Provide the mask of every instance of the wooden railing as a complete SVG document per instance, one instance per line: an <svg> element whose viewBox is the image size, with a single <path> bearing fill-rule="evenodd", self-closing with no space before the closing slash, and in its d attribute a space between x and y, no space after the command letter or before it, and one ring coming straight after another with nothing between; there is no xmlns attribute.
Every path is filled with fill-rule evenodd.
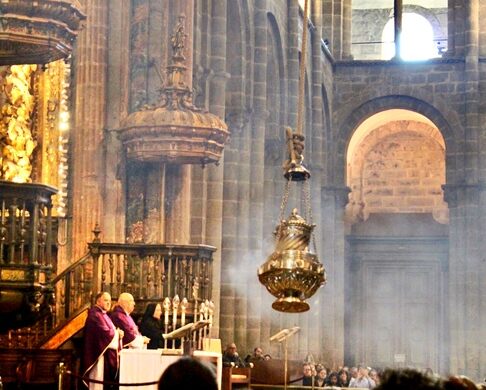
<svg viewBox="0 0 486 390"><path fill-rule="evenodd" d="M116 297L123 292L130 292L137 300L148 301L159 301L164 297L172 297L176 295L200 302L211 299L212 285L212 258L215 248L207 245L138 244L115 244L94 242L89 245L90 251L95 261L95 275L99 275L99 280L96 281L97 291L106 291L111 293L112 297Z"/></svg>
<svg viewBox="0 0 486 390"><path fill-rule="evenodd" d="M89 244L89 252L52 279L50 284L55 296L50 313L31 327L14 330L0 336L0 346L12 348L32 348L44 343L47 337L71 318L91 304L94 296L101 291L108 291L115 300L121 292L130 292L134 297L139 309L149 302L161 303L165 297L187 297L189 301L187 311L188 316L192 315L200 303L211 299L212 271L212 257L216 248L204 245L137 244L105 243L95 241Z"/></svg>

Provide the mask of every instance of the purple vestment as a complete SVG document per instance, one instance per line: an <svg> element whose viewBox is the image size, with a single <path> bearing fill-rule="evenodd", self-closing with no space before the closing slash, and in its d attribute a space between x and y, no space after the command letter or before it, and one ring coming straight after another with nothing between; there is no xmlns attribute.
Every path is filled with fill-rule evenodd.
<svg viewBox="0 0 486 390"><path fill-rule="evenodd" d="M83 376L88 377L90 371L95 365L100 358L104 358L104 381L115 381L118 370L118 351L108 347L115 337L115 328L109 316L99 306L95 306L88 310L88 316L85 323L84 334L84 343L83 348L82 367Z"/></svg>
<svg viewBox="0 0 486 390"><path fill-rule="evenodd" d="M116 327L122 329L124 332L123 340L122 341L123 347L126 347L135 340L137 336L141 335L139 331L137 326L131 316L125 312L123 308L117 305L110 314L110 317Z"/></svg>

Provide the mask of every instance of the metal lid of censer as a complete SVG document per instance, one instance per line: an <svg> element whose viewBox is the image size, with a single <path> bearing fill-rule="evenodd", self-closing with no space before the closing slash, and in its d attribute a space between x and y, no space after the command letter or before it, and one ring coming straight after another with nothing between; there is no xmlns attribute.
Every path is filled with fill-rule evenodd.
<svg viewBox="0 0 486 390"><path fill-rule="evenodd" d="M278 298L272 305L275 310L296 313L309 310L309 305L305 300L314 294L326 279L324 267L318 260L316 255L310 252L308 248L314 225L310 225L297 212L294 208L288 220L282 220L274 233L276 237L276 249L267 259L265 263L258 269L258 276L260 281L272 295Z"/></svg>

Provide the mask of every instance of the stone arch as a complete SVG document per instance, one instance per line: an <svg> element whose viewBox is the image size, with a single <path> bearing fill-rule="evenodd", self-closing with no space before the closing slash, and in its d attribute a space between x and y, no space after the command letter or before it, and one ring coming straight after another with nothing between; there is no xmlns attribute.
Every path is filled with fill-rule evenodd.
<svg viewBox="0 0 486 390"><path fill-rule="evenodd" d="M417 114L401 110L388 110L371 117L357 129L351 140L347 155L347 184L351 189L349 196L349 202L346 208L347 222L365 221L371 213L431 213L437 222L448 223L448 211L441 186L445 181L445 147L443 138L438 129L429 121Z"/></svg>
<svg viewBox="0 0 486 390"><path fill-rule="evenodd" d="M346 171L346 154L349 143L354 132L365 119L379 112L391 109L403 109L416 112L424 116L434 123L441 133L445 143L446 149L446 183L455 182L458 166L457 162L458 138L457 130L454 129L451 124L437 108L426 102L410 96L392 96L388 95L370 100L362 104L354 110L348 116L339 127L338 136L336 142L337 147L334 157L335 184L340 185L345 185L346 181L345 173Z"/></svg>

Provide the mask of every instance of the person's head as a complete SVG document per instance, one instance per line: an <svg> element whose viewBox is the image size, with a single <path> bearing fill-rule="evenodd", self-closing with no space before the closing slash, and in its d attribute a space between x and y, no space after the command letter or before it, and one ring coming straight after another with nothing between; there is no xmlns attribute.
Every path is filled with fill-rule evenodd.
<svg viewBox="0 0 486 390"><path fill-rule="evenodd" d="M339 378L338 379L338 374L335 372L331 372L329 375L328 379L328 383L333 386L337 386Z"/></svg>
<svg viewBox="0 0 486 390"><path fill-rule="evenodd" d="M253 353L254 357L258 358L260 358L258 359L263 358L263 351L261 347L255 347Z"/></svg>
<svg viewBox="0 0 486 390"><path fill-rule="evenodd" d="M317 372L319 378L322 379L326 379L327 375L327 371L326 368L320 368L322 369L318 370L318 374Z"/></svg>
<svg viewBox="0 0 486 390"><path fill-rule="evenodd" d="M317 370L315 365L313 364L311 364L311 370L312 376L316 376L317 374Z"/></svg>
<svg viewBox="0 0 486 390"><path fill-rule="evenodd" d="M436 378L426 375L419 371L412 369L408 369L394 370L390 369L384 371L380 378L380 384L374 390L438 390L442 389L442 383Z"/></svg>
<svg viewBox="0 0 486 390"><path fill-rule="evenodd" d="M162 311L161 306L160 304L156 303L149 303L147 306L143 316L142 322L150 318L155 318L156 320L160 320Z"/></svg>
<svg viewBox="0 0 486 390"><path fill-rule="evenodd" d="M303 363L303 376L306 377L311 377L312 375L312 369L310 365L310 364L305 363L304 365Z"/></svg>
<svg viewBox="0 0 486 390"><path fill-rule="evenodd" d="M459 376L451 376L445 380L443 386L444 390L476 390L480 388L478 384L477 386L472 380L467 377L462 375L457 375Z"/></svg>
<svg viewBox="0 0 486 390"><path fill-rule="evenodd" d="M109 293L105 292L101 292L96 295L95 300L95 304L105 311L108 311L111 307L111 296Z"/></svg>
<svg viewBox="0 0 486 390"><path fill-rule="evenodd" d="M235 343L231 343L227 345L225 353L228 355L232 356L237 354L237 348Z"/></svg>
<svg viewBox="0 0 486 390"><path fill-rule="evenodd" d="M339 380L341 384L347 384L348 382L348 373L343 367L338 373Z"/></svg>
<svg viewBox="0 0 486 390"><path fill-rule="evenodd" d="M377 371L375 369L371 369L369 372L369 376L377 385L379 380Z"/></svg>
<svg viewBox="0 0 486 390"><path fill-rule="evenodd" d="M360 366L358 370L358 378L368 377L369 372L367 367L363 366Z"/></svg>
<svg viewBox="0 0 486 390"><path fill-rule="evenodd" d="M209 367L191 358L182 358L169 366L163 373L159 380L158 385L158 390L168 390L172 389L183 390L191 390L195 389L202 390L218 390L218 387L215 376Z"/></svg>
<svg viewBox="0 0 486 390"><path fill-rule="evenodd" d="M358 374L358 368L356 367L351 367L349 371L350 374L352 378L357 378Z"/></svg>
<svg viewBox="0 0 486 390"><path fill-rule="evenodd" d="M129 314L132 313L135 307L135 302L133 296L129 293L121 293L118 299L118 304L123 310Z"/></svg>
<svg viewBox="0 0 486 390"><path fill-rule="evenodd" d="M264 357L265 360L271 360L272 358L270 354L265 354Z"/></svg>

